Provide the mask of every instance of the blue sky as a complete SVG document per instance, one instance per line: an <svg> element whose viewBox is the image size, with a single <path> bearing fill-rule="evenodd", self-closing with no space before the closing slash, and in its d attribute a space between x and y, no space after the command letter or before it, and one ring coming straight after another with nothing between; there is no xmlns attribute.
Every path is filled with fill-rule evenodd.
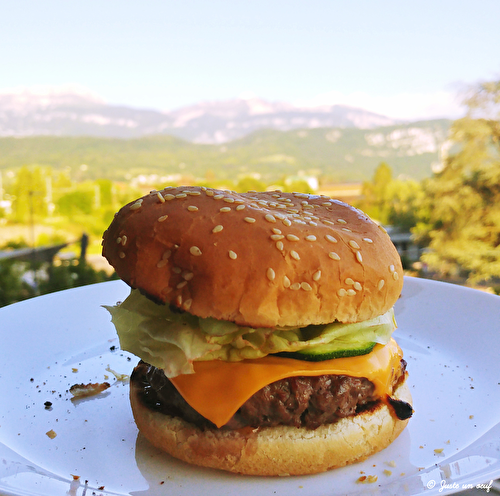
<svg viewBox="0 0 500 496"><path fill-rule="evenodd" d="M64 85L77 85L98 95L109 103L145 108L172 109L201 101L225 99L253 95L272 101L284 101L306 105L341 103L357 106L395 117L409 118L455 116L460 112L456 95L465 87L481 80L500 79L500 0L422 0L418 2L390 1L283 0L221 1L199 0L104 0L68 1L0 0L0 93L23 87L60 87Z"/></svg>

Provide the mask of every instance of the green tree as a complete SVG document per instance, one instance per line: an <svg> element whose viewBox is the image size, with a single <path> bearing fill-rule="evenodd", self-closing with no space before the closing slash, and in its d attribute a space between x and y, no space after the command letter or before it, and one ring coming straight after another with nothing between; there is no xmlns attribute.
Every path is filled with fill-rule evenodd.
<svg viewBox="0 0 500 496"><path fill-rule="evenodd" d="M454 122L451 131L451 138L458 147L458 151L448 159L443 170L424 183L425 199L421 205L419 221L414 231L420 240L428 244L429 250L422 258L432 269L448 275L464 275L472 282L500 277L500 82L480 84L466 102L469 110L466 116Z"/></svg>
<svg viewBox="0 0 500 496"><path fill-rule="evenodd" d="M45 171L39 166L28 167L24 166L17 172L13 186L12 191L14 197L12 206L14 218L17 222L21 222L26 223L30 222L31 216L38 217L47 215L47 201L46 197L47 191L47 184L45 179L50 172Z"/></svg>
<svg viewBox="0 0 500 496"><path fill-rule="evenodd" d="M390 186L393 180L391 167L383 161L376 169L371 181L364 181L362 188L362 193L363 199L360 204L360 208L373 218L383 224L389 223L390 205Z"/></svg>

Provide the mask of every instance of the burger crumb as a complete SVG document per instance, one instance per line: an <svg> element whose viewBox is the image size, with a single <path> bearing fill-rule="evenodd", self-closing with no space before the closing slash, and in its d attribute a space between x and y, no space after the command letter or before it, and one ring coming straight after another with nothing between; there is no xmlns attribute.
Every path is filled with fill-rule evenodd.
<svg viewBox="0 0 500 496"><path fill-rule="evenodd" d="M378 476L374 475L367 475L369 476L364 475L364 476L359 477L356 482L365 484L366 483L374 483L378 480Z"/></svg>
<svg viewBox="0 0 500 496"><path fill-rule="evenodd" d="M69 388L69 392L76 398L86 397L96 395L109 388L111 386L107 381L102 383L86 384L75 384Z"/></svg>
<svg viewBox="0 0 500 496"><path fill-rule="evenodd" d="M55 431L51 429L47 433L46 431L46 435L51 439L54 439L57 435Z"/></svg>
<svg viewBox="0 0 500 496"><path fill-rule="evenodd" d="M388 477L392 475L392 471L386 469L383 471L384 475L388 476Z"/></svg>
<svg viewBox="0 0 500 496"><path fill-rule="evenodd" d="M117 381L127 382L130 378L130 376L126 374L121 374L117 372L110 368L109 364L108 366L105 370L108 372L112 373L115 377Z"/></svg>
<svg viewBox="0 0 500 496"><path fill-rule="evenodd" d="M386 465L390 467L395 468L396 466L396 462L393 460L386 462Z"/></svg>

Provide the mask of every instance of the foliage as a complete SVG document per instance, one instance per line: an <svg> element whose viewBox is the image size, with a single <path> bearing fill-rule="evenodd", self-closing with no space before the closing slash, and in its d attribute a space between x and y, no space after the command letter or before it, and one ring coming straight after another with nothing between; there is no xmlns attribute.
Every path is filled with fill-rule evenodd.
<svg viewBox="0 0 500 496"><path fill-rule="evenodd" d="M428 244L429 250L422 258L431 268L447 275L459 275L468 277L471 282L500 277L500 106L500 82L480 84L468 101L469 114L452 125L451 139L461 146L457 153L449 157L443 170L424 182L425 198L421 205L419 222L414 232L422 242Z"/></svg>
<svg viewBox="0 0 500 496"><path fill-rule="evenodd" d="M409 179L405 180L393 179L392 169L387 163L382 162L375 171L371 181L364 181L362 189L362 199L357 206L374 219L383 224L397 227L404 231L409 231L417 223L417 215L416 206L423 196L423 191L420 183L414 180Z"/></svg>
<svg viewBox="0 0 500 496"><path fill-rule="evenodd" d="M0 307L35 296L35 291L33 287L25 281L22 277L26 269L26 264L9 260L0 260Z"/></svg>

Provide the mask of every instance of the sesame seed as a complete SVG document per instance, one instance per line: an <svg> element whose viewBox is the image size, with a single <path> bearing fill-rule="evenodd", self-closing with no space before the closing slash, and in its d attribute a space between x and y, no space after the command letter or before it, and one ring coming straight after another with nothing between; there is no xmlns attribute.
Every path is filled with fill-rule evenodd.
<svg viewBox="0 0 500 496"><path fill-rule="evenodd" d="M188 211L193 212L198 211L198 207L194 206L190 205L192 206L188 206Z"/></svg>
<svg viewBox="0 0 500 496"><path fill-rule="evenodd" d="M222 194L216 194L218 195L214 195L213 197L215 200L219 200L224 198L224 195Z"/></svg>
<svg viewBox="0 0 500 496"><path fill-rule="evenodd" d="M285 218L285 219L282 220L282 222L285 226L290 227L292 223L291 222L290 220Z"/></svg>
<svg viewBox="0 0 500 496"><path fill-rule="evenodd" d="M168 215L164 215L162 216L157 219L159 221L157 222L162 222L166 220L168 217Z"/></svg>
<svg viewBox="0 0 500 496"><path fill-rule="evenodd" d="M306 282L302 282L301 284L301 288L306 291L312 291L312 288L310 284Z"/></svg>
<svg viewBox="0 0 500 496"><path fill-rule="evenodd" d="M318 224L314 221L309 221L309 225L313 226L317 226Z"/></svg>
<svg viewBox="0 0 500 496"><path fill-rule="evenodd" d="M116 240L117 245L118 244L121 244L121 237L118 237Z"/></svg>
<svg viewBox="0 0 500 496"><path fill-rule="evenodd" d="M272 215L270 214L266 214L265 216L265 220L271 223L275 223L276 222L276 218Z"/></svg>
<svg viewBox="0 0 500 496"><path fill-rule="evenodd" d="M351 278L346 278L345 280L345 284L350 285L354 285L354 280Z"/></svg>
<svg viewBox="0 0 500 496"><path fill-rule="evenodd" d="M373 244L373 240L370 238L365 238L367 237L363 238L363 242L364 241L371 244L372 242Z"/></svg>
<svg viewBox="0 0 500 496"><path fill-rule="evenodd" d="M337 253L333 252L329 252L328 256L330 256L328 257L334 260L338 260L336 261L340 260L340 256Z"/></svg>
<svg viewBox="0 0 500 496"><path fill-rule="evenodd" d="M312 279L317 282L321 277L321 270L318 270L313 274Z"/></svg>
<svg viewBox="0 0 500 496"><path fill-rule="evenodd" d="M244 218L245 222L250 223L254 223L255 221L255 219L250 217L246 217Z"/></svg>
<svg viewBox="0 0 500 496"><path fill-rule="evenodd" d="M217 233L223 230L223 226L222 225L218 225L216 226L212 229L212 233Z"/></svg>
<svg viewBox="0 0 500 496"><path fill-rule="evenodd" d="M285 275L283 278L283 285L285 288L289 288L291 284L291 283L290 279Z"/></svg>
<svg viewBox="0 0 500 496"><path fill-rule="evenodd" d="M392 275L394 280L398 280L399 278L399 274L397 272L393 272Z"/></svg>
<svg viewBox="0 0 500 496"><path fill-rule="evenodd" d="M181 274L182 270L180 267L175 266L175 267L172 268L172 272L174 272L176 274Z"/></svg>
<svg viewBox="0 0 500 496"><path fill-rule="evenodd" d="M316 236L312 235L309 235L304 238L308 241L316 241L317 237L316 239Z"/></svg>
<svg viewBox="0 0 500 496"><path fill-rule="evenodd" d="M354 285L354 289L358 291L361 291L362 289L362 287L360 283L359 282L355 282Z"/></svg>
<svg viewBox="0 0 500 496"><path fill-rule="evenodd" d="M178 295L176 299L177 304L180 306L182 305L182 296L180 295Z"/></svg>
<svg viewBox="0 0 500 496"><path fill-rule="evenodd" d="M276 248L281 251L283 251L284 247L283 242L281 241L277 241L276 244Z"/></svg>
<svg viewBox="0 0 500 496"><path fill-rule="evenodd" d="M282 231L280 229L274 228L273 227L272 232L275 234L282 234Z"/></svg>
<svg viewBox="0 0 500 496"><path fill-rule="evenodd" d="M122 251L120 251L119 254L119 258L123 259L124 257L125 259L125 253Z"/></svg>
<svg viewBox="0 0 500 496"><path fill-rule="evenodd" d="M336 238L333 236L327 234L325 237L326 240L332 243L336 243L338 242Z"/></svg>
<svg viewBox="0 0 500 496"><path fill-rule="evenodd" d="M296 260L300 260L300 256L299 255L296 251L292 250L290 252L290 256Z"/></svg>
<svg viewBox="0 0 500 496"><path fill-rule="evenodd" d="M234 198L229 197L225 197L224 196L223 201L229 203L234 203L235 199L234 201Z"/></svg>
<svg viewBox="0 0 500 496"><path fill-rule="evenodd" d="M290 287L290 289L295 290L299 290L301 286L301 284L297 282L295 283L293 283Z"/></svg>
<svg viewBox="0 0 500 496"><path fill-rule="evenodd" d="M337 219L337 223L338 222L342 224L347 224L347 222L343 219L339 219L341 218Z"/></svg>
<svg viewBox="0 0 500 496"><path fill-rule="evenodd" d="M325 219L324 221L323 219L323 223L330 225L335 225L334 222Z"/></svg>
<svg viewBox="0 0 500 496"><path fill-rule="evenodd" d="M220 212L224 213L232 211L231 210L231 208L229 207L222 207L221 209L220 207Z"/></svg>
<svg viewBox="0 0 500 496"><path fill-rule="evenodd" d="M381 290L384 287L385 281L382 279L381 279L378 284L377 288L379 289L377 290Z"/></svg>
<svg viewBox="0 0 500 496"><path fill-rule="evenodd" d="M337 292L338 296L342 297L347 295L347 291L343 288L340 288Z"/></svg>
<svg viewBox="0 0 500 496"><path fill-rule="evenodd" d="M198 256L202 255L202 253L199 247L195 246L191 246L190 249L190 253L194 256Z"/></svg>
<svg viewBox="0 0 500 496"><path fill-rule="evenodd" d="M214 196L214 191L210 189L207 189L205 193L206 193L207 196L212 197Z"/></svg>
<svg viewBox="0 0 500 496"><path fill-rule="evenodd" d="M349 240L349 245L353 248L357 250L361 249L360 248L359 244L354 240Z"/></svg>
<svg viewBox="0 0 500 496"><path fill-rule="evenodd" d="M245 209L246 206L242 204L241 204L237 206L236 209L237 211L241 211L241 210Z"/></svg>
<svg viewBox="0 0 500 496"><path fill-rule="evenodd" d="M156 264L157 268L161 268L167 265L168 264L168 260L164 259L161 260Z"/></svg>
<svg viewBox="0 0 500 496"><path fill-rule="evenodd" d="M180 199L182 198L186 198L187 196L187 194L185 193L178 193L180 194L176 194L175 197L176 198Z"/></svg>
<svg viewBox="0 0 500 496"><path fill-rule="evenodd" d="M162 260L166 260L170 257L172 252L170 251L172 250L166 250L163 254L162 256Z"/></svg>
<svg viewBox="0 0 500 496"><path fill-rule="evenodd" d="M356 251L356 258L359 263L362 263L363 262L362 255L360 251Z"/></svg>
<svg viewBox="0 0 500 496"><path fill-rule="evenodd" d="M352 232L351 229L347 228L342 228L343 231L348 232Z"/></svg>
<svg viewBox="0 0 500 496"><path fill-rule="evenodd" d="M201 195L201 192L199 191L187 191L187 195L188 194L191 196L197 196Z"/></svg>
<svg viewBox="0 0 500 496"><path fill-rule="evenodd" d="M176 287L177 289L181 289L185 286L187 285L187 281L183 281L179 283L178 283Z"/></svg>
<svg viewBox="0 0 500 496"><path fill-rule="evenodd" d="M184 303L183 305L184 309L189 310L192 304L192 299L187 299Z"/></svg>
<svg viewBox="0 0 500 496"><path fill-rule="evenodd" d="M266 274L267 278L271 281L273 281L274 280L276 275L274 270L272 268L268 268Z"/></svg>
<svg viewBox="0 0 500 496"><path fill-rule="evenodd" d="M291 234L287 234L286 236L287 240L292 241L299 241L299 237L298 237L295 235Z"/></svg>
<svg viewBox="0 0 500 496"><path fill-rule="evenodd" d="M312 205L305 205L304 204L303 209L314 209L314 206Z"/></svg>
<svg viewBox="0 0 500 496"><path fill-rule="evenodd" d="M275 235L271 235L270 238L275 241L277 241L283 239L284 239L284 235L278 234L273 234Z"/></svg>
<svg viewBox="0 0 500 496"><path fill-rule="evenodd" d="M237 258L237 254L234 251L230 250L228 252L229 257L234 260Z"/></svg>
<svg viewBox="0 0 500 496"><path fill-rule="evenodd" d="M130 210L137 210L142 207L142 201L140 202L135 202L135 203L131 205Z"/></svg>
<svg viewBox="0 0 500 496"><path fill-rule="evenodd" d="M189 271L186 271L182 273L182 276L184 280L189 281L193 279L194 275L195 274Z"/></svg>
<svg viewBox="0 0 500 496"><path fill-rule="evenodd" d="M389 271L392 272L396 271L395 270L395 267L392 263L389 267Z"/></svg>
<svg viewBox="0 0 500 496"><path fill-rule="evenodd" d="M161 203L165 203L165 199L160 192L157 192L157 196Z"/></svg>
<svg viewBox="0 0 500 496"><path fill-rule="evenodd" d="M385 233L387 233L387 231L382 225L378 224L378 227Z"/></svg>
<svg viewBox="0 0 500 496"><path fill-rule="evenodd" d="M356 295L356 291L353 289L349 289L346 291L347 295L352 296Z"/></svg>
<svg viewBox="0 0 500 496"><path fill-rule="evenodd" d="M173 200L175 197L175 195L170 194L166 194L165 196L164 194L164 199L168 201Z"/></svg>

